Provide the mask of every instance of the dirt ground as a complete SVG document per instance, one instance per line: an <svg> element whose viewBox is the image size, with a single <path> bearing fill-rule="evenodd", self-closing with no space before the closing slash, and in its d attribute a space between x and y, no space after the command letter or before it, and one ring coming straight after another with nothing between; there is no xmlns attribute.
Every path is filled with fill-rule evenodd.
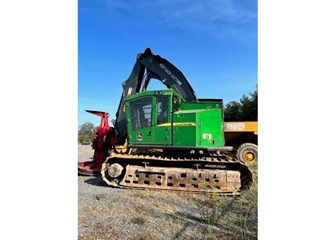
<svg viewBox="0 0 335 240"><path fill-rule="evenodd" d="M100 177L90 177L78 176L78 239L103 239L174 239L257 239L257 234L249 228L237 226L230 222L231 215L218 203L224 200L227 206L235 201L232 197L224 197L218 201L207 195L172 191L134 190L122 189L118 189L107 186ZM94 155L90 145L78 145L78 161L83 161L88 160ZM252 215L248 221L254 221L252 224L257 226L257 212Z"/></svg>
<svg viewBox="0 0 335 240"><path fill-rule="evenodd" d="M91 157L93 157L93 154L94 152L91 146L89 145L84 145L78 144L78 162L80 162L90 160Z"/></svg>

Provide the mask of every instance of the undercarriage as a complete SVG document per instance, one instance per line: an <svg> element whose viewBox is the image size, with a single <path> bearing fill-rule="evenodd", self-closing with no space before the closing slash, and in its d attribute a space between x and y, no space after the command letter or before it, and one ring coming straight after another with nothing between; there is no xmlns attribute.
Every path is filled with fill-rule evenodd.
<svg viewBox="0 0 335 240"><path fill-rule="evenodd" d="M211 192L213 191L230 195L239 194L240 190L248 190L252 182L252 175L250 171L243 162L221 153L193 154L184 154L179 157L159 151L148 154L140 154L135 152L128 154L124 154L112 153L110 157L102 164L101 174L104 181L110 186L122 188L130 188L172 190L196 192Z"/></svg>

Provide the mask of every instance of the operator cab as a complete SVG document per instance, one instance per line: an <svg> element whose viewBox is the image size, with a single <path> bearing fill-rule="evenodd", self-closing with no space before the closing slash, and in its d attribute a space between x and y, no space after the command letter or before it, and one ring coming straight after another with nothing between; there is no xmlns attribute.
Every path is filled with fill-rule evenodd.
<svg viewBox="0 0 335 240"><path fill-rule="evenodd" d="M136 95L130 96L125 99L126 110L127 126L128 135L130 144L134 143L141 144L148 144L171 145L171 125L173 120L172 117L173 112L179 109L181 99L180 96L176 95L173 90L156 90L154 91L148 91L142 92Z"/></svg>
<svg viewBox="0 0 335 240"><path fill-rule="evenodd" d="M198 102L184 102L181 96L176 93L172 90L161 90L157 91L145 91L125 98L128 139L129 145L144 146L151 147L156 146L192 149L200 149L219 148L224 146L222 112L222 102L210 100Z"/></svg>

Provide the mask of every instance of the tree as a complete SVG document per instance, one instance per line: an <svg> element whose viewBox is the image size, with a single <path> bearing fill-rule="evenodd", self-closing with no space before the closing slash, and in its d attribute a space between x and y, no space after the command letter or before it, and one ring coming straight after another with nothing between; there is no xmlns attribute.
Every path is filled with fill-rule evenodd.
<svg viewBox="0 0 335 240"><path fill-rule="evenodd" d="M243 95L239 102L235 101L229 102L224 110L224 117L225 121L258 121L258 90L256 86L256 90L252 93L249 93L250 97Z"/></svg>
<svg viewBox="0 0 335 240"><path fill-rule="evenodd" d="M224 115L225 121L242 121L242 106L239 102L235 101L230 101L226 106L224 110Z"/></svg>
<svg viewBox="0 0 335 240"><path fill-rule="evenodd" d="M91 143L93 139L93 131L94 131L96 127L91 123L87 122L79 126L78 135L78 142L82 143L83 144Z"/></svg>

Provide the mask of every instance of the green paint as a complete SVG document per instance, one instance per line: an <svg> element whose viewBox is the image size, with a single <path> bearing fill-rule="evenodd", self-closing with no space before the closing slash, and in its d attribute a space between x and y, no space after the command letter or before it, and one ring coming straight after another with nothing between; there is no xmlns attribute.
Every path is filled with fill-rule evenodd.
<svg viewBox="0 0 335 240"><path fill-rule="evenodd" d="M133 145L160 145L196 147L220 147L224 145L223 132L223 126L222 103L210 101L197 103L185 103L181 101L181 97L172 90L163 90L161 91L147 91L125 98L126 107L127 123L129 138L129 143Z"/></svg>

